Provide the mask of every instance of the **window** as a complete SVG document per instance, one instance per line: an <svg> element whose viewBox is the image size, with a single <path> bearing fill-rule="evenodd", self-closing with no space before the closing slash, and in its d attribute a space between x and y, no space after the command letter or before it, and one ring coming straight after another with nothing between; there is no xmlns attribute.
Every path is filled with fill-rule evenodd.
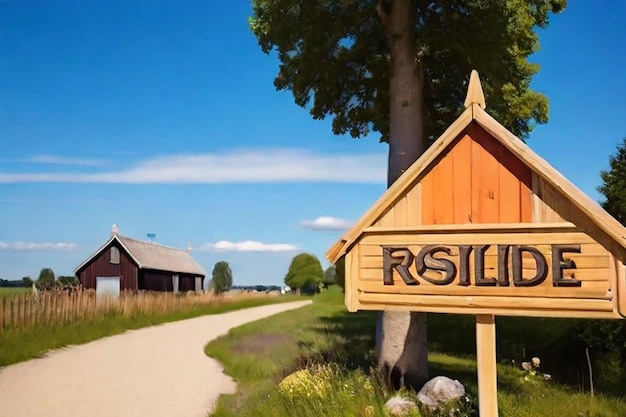
<svg viewBox="0 0 626 417"><path fill-rule="evenodd" d="M114 246L110 248L110 259L109 263L112 264L119 264L120 262L120 253L118 248Z"/></svg>

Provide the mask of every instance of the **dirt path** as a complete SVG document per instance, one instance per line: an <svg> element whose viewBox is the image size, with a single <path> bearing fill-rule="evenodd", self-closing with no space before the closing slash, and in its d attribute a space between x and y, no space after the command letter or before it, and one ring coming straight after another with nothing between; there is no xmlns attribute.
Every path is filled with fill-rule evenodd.
<svg viewBox="0 0 626 417"><path fill-rule="evenodd" d="M220 394L234 392L235 384L231 378L223 374L221 364L205 355L203 349L206 344L234 327L281 312L305 306L309 300L258 307L217 315L210 315L133 331L54 352L44 358L32 360L0 369L0 416L23 417L161 417L205 417Z"/></svg>

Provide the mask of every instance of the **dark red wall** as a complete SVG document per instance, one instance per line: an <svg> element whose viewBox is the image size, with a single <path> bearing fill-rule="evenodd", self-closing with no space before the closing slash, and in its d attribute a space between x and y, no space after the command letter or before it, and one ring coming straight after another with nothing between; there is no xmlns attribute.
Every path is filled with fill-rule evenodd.
<svg viewBox="0 0 626 417"><path fill-rule="evenodd" d="M139 288L143 290L158 291L167 291L172 292L173 288L172 277L173 273L171 272L156 271L150 270L140 270Z"/></svg>
<svg viewBox="0 0 626 417"><path fill-rule="evenodd" d="M172 278L173 272L158 271L152 270L141 270L139 273L139 289L143 290L160 291L173 291L173 287ZM195 276L188 275L179 273L179 292L195 291Z"/></svg>
<svg viewBox="0 0 626 417"><path fill-rule="evenodd" d="M124 250L118 246L120 253L120 264L112 264L109 262L110 258L110 247L108 247L99 254L99 255L77 272L78 277L84 288L91 289L95 289L96 283L96 277L110 277L119 276L121 290L138 290L138 268Z"/></svg>
<svg viewBox="0 0 626 417"><path fill-rule="evenodd" d="M183 292L188 291L195 291L195 276L181 275L179 277L179 291Z"/></svg>

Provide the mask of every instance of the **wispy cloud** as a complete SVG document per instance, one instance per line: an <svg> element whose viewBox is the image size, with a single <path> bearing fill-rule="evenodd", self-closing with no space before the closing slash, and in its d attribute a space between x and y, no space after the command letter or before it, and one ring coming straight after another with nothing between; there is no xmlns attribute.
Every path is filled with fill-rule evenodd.
<svg viewBox="0 0 626 417"><path fill-rule="evenodd" d="M0 250L29 251L71 251L76 249L76 244L72 243L64 242L24 242L20 241L12 242L6 242L0 241Z"/></svg>
<svg viewBox="0 0 626 417"><path fill-rule="evenodd" d="M305 220L300 223L300 226L309 229L319 231L340 231L348 229L352 225L351 221L339 218L327 216L322 216L312 220Z"/></svg>
<svg viewBox="0 0 626 417"><path fill-rule="evenodd" d="M225 240L214 243L206 243L197 250L204 251L252 252L286 252L299 250L296 246L284 243L266 243L250 240L239 242L232 242Z"/></svg>
<svg viewBox="0 0 626 417"><path fill-rule="evenodd" d="M242 150L218 154L212 153L193 155L168 155L142 161L127 169L107 172L75 173L52 172L46 173L18 173L0 172L0 183L120 183L135 184L158 183L262 183L295 182L378 183L384 183L386 176L386 158L384 153L330 155L315 153L306 150L280 148L276 149Z"/></svg>
<svg viewBox="0 0 626 417"><path fill-rule="evenodd" d="M104 159L78 158L60 156L50 155L35 155L28 158L19 161L24 162L42 164L65 165L90 166L98 166L106 164L108 162Z"/></svg>

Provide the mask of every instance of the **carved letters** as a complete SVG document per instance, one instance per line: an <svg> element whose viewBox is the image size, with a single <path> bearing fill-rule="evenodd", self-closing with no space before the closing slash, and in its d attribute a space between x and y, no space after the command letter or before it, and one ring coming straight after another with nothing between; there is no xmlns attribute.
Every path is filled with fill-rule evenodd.
<svg viewBox="0 0 626 417"><path fill-rule="evenodd" d="M421 248L416 255L406 247L383 247L383 284L394 285L393 273L395 269L406 285L421 285L416 276L433 285L452 285L458 277L457 286L511 286L510 271L512 276L512 285L516 287L530 287L539 285L545 281L548 275L549 265L543 253L533 246L523 245L497 245L497 266L495 276L485 276L485 253L492 245L431 245ZM563 276L563 269L576 269L576 263L571 259L563 257L567 253L581 253L580 245L551 245L551 256L552 286L557 287L580 287L582 282L572 277L567 278ZM523 259L532 259L534 266L530 267L535 273L532 277L524 277ZM437 271L441 273L439 279L428 275L427 271ZM471 258L473 254L473 272L471 268ZM458 252L458 255L451 255Z"/></svg>

